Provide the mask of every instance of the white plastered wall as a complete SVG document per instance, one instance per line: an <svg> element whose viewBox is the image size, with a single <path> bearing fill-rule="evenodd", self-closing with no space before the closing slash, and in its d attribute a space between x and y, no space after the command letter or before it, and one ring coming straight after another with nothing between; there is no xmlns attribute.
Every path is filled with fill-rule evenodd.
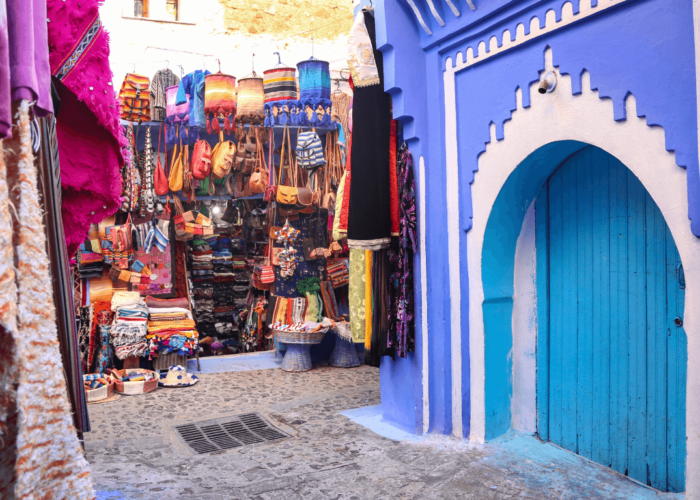
<svg viewBox="0 0 700 500"><path fill-rule="evenodd" d="M627 120L617 122L613 118L613 105L610 99L599 99L598 92L590 89L590 74L584 73L582 77L582 94L572 96L571 77L558 75L557 89L551 94L539 95L534 84L530 89L531 106L523 109L521 89L516 92L517 109L504 125L504 140L496 141L495 127L491 126L491 142L479 159L479 168L471 188L474 217L472 229L467 233L467 248L469 275L469 313L471 364L471 407L472 411L470 440L483 443L485 432L485 395L484 330L482 306L484 296L482 283L481 255L487 221L497 196L509 176L525 158L544 145L557 141L576 140L596 146L613 155L629 168L642 183L659 207L672 233L684 265L687 286L685 300L684 325L688 340L688 372L686 414L687 451L686 474L687 499L700 499L700 418L700 240L691 233L688 215L686 171L676 165L674 154L665 150L665 134L663 128L647 126L646 119L637 117L635 97L631 95L626 99ZM551 51L547 52L545 71L557 71L551 65Z"/></svg>

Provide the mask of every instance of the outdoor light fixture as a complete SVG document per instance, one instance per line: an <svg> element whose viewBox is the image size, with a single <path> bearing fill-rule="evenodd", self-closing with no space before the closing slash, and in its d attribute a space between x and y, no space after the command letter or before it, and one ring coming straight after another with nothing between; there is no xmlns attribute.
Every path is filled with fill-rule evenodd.
<svg viewBox="0 0 700 500"><path fill-rule="evenodd" d="M545 75L543 80L539 84L538 92L541 94L549 93L553 92L556 86L557 80L555 74L552 72L550 72Z"/></svg>

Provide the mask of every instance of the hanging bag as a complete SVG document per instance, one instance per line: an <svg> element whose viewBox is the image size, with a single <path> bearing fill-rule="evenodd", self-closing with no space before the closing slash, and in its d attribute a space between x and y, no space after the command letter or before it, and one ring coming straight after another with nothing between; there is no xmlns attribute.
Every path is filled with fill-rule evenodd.
<svg viewBox="0 0 700 500"><path fill-rule="evenodd" d="M262 194L266 192L269 182L267 167L264 156L264 151L262 147L259 147L257 151L257 158L255 171L254 171L249 180L249 186L252 194ZM256 130L256 136L257 134L257 128Z"/></svg>
<svg viewBox="0 0 700 500"><path fill-rule="evenodd" d="M131 122L146 122L150 121L150 82L148 77L132 73L127 73L121 87L119 94L119 98L121 105L121 119Z"/></svg>
<svg viewBox="0 0 700 500"><path fill-rule="evenodd" d="M215 147L211 154L212 170L213 176L218 179L224 179L231 171L233 164L234 155L236 154L236 147L233 141L223 141L223 132L219 132L219 142Z"/></svg>
<svg viewBox="0 0 700 500"><path fill-rule="evenodd" d="M289 131L288 127L285 127L281 152L280 167L278 176L276 200L279 204L296 206L298 200L297 196L298 192L296 185L296 177L291 156L291 142L289 136ZM288 179L295 185L291 186L282 185L282 173L285 168L288 170ZM287 146L287 158L288 164L285 166L285 143Z"/></svg>
<svg viewBox="0 0 700 500"><path fill-rule="evenodd" d="M158 150L156 156L157 157L154 175L154 190L158 196L163 196L168 194L169 189L168 180L162 165L160 157L161 134L159 130ZM165 126L164 123L161 127L164 136L165 134ZM167 147L166 149L166 164L167 162Z"/></svg>
<svg viewBox="0 0 700 500"><path fill-rule="evenodd" d="M308 170L313 171L326 164L322 143L314 127L313 131L303 132L297 137L296 153L298 166Z"/></svg>
<svg viewBox="0 0 700 500"><path fill-rule="evenodd" d="M212 149L208 142L204 140L199 140L195 143L191 162L192 168L192 174L195 180L203 180L207 178L211 171L212 159Z"/></svg>
<svg viewBox="0 0 700 500"><path fill-rule="evenodd" d="M177 196L176 193L182 190L183 186L183 168L182 151L178 152L178 145L176 144L173 150L173 157L172 157L168 181L170 190Z"/></svg>

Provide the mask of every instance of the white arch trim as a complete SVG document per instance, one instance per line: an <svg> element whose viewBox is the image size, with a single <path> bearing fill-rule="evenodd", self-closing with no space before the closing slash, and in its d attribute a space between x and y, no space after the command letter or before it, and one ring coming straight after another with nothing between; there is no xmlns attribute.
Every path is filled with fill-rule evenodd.
<svg viewBox="0 0 700 500"><path fill-rule="evenodd" d="M674 153L666 151L664 130L660 127L647 127L646 119L637 116L635 98L631 94L626 100L627 120L614 121L612 100L599 98L597 91L591 90L589 73L582 74L582 94L572 95L571 77L557 73L558 85L552 94L538 95L536 85L530 86L531 106L523 109L521 89L516 92L517 108L504 126L504 140L496 141L495 127L491 125L491 141L479 159L479 167L471 188L473 208L473 225L467 236L467 247L469 278L469 320L471 363L471 441L483 443L485 434L485 380L483 304L484 295L481 277L481 255L487 221L497 196L509 176L524 159L542 146L556 141L575 140L596 146L615 156L637 176L659 207L672 233L683 263L687 285L685 299L684 325L688 340L688 371L686 413L687 452L686 473L686 498L700 498L700 411L700 240L692 234L688 218L686 171L676 165ZM551 51L547 50L546 71L557 71L551 64Z"/></svg>

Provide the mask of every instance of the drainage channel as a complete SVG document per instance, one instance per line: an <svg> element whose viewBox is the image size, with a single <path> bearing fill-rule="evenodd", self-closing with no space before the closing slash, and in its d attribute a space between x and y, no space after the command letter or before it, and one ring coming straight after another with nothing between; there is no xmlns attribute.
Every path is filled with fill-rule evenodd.
<svg viewBox="0 0 700 500"><path fill-rule="evenodd" d="M203 454L256 444L276 441L291 437L272 425L258 413L248 413L240 415L202 421L173 427L178 437L185 446L196 454Z"/></svg>

